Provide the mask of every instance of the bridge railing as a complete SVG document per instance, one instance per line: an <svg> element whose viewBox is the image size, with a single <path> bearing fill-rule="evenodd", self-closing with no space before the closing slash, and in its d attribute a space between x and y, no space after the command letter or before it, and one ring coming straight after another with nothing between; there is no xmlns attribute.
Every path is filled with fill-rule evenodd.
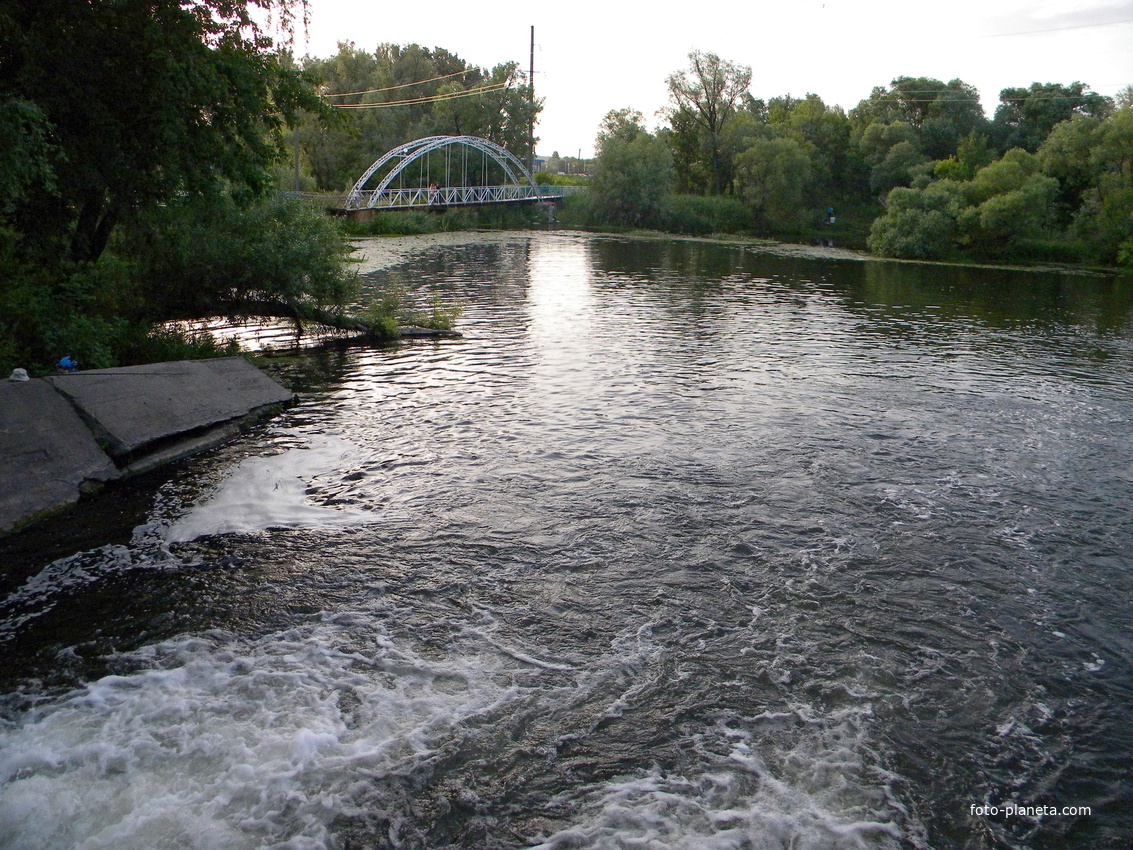
<svg viewBox="0 0 1133 850"><path fill-rule="evenodd" d="M406 188L362 191L350 199L356 209L394 209L416 207L440 207L547 200L561 198L566 187L543 186L534 188L529 185L501 185L491 186L419 188Z"/></svg>
<svg viewBox="0 0 1133 850"><path fill-rule="evenodd" d="M589 186L583 186L572 185L566 186L544 185L540 187L541 193L544 197L561 197L565 196L585 193L589 191Z"/></svg>

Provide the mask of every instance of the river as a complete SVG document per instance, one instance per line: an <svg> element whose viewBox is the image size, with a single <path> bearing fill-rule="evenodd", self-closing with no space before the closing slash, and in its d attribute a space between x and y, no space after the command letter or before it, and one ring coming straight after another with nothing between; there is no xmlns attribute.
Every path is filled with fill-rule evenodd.
<svg viewBox="0 0 1133 850"><path fill-rule="evenodd" d="M300 401L235 442L132 484L3 545L8 571L0 617L0 846L11 848L750 848L1119 848L1133 839L1133 492L1133 285L1107 277L860 261L837 253L546 232L363 241L361 271L371 289L399 282L415 300L460 305L462 339L321 351L277 367Z"/></svg>

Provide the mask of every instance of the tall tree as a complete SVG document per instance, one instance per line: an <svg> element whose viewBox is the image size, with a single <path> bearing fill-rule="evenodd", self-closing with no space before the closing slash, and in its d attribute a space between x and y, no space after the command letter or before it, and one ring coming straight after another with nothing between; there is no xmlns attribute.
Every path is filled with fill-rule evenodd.
<svg viewBox="0 0 1133 850"><path fill-rule="evenodd" d="M857 142L858 153L870 170L869 183L871 191L878 197L882 197L895 187L908 185L913 178L915 169L923 165L928 161L921 149L915 129L910 124L897 120L887 124L876 123L866 127Z"/></svg>
<svg viewBox="0 0 1133 850"><path fill-rule="evenodd" d="M655 219L672 185L672 156L666 145L645 129L641 113L630 108L608 112L600 126L596 141L596 164L590 192L596 212L605 220L633 226L644 225Z"/></svg>
<svg viewBox="0 0 1133 850"><path fill-rule="evenodd" d="M793 138L786 137L756 141L737 157L738 182L744 198L751 207L756 221L764 228L779 231L802 228L809 216L808 197L812 176L812 166L806 148L810 146Z"/></svg>
<svg viewBox="0 0 1133 850"><path fill-rule="evenodd" d="M1097 184L1104 168L1094 155L1104 120L1096 117L1078 115L1056 125L1041 145L1037 153L1045 174L1057 179L1060 186L1057 214L1064 225L1068 223L1081 206L1084 194Z"/></svg>
<svg viewBox="0 0 1133 850"><path fill-rule="evenodd" d="M713 194L722 194L730 185L731 153L724 144L724 130L746 99L750 99L751 68L723 60L717 54L694 51L689 54L689 68L673 74L666 80L672 105L670 115L675 133L687 132L695 128L700 138L701 153L704 158L709 181L708 189Z"/></svg>
<svg viewBox="0 0 1133 850"><path fill-rule="evenodd" d="M488 85L496 84L501 87L478 98L481 127L479 134L507 149L522 161L526 161L531 142L530 130L542 108L542 99L532 99L530 85L516 62L506 62L494 67L486 81Z"/></svg>
<svg viewBox="0 0 1133 850"><path fill-rule="evenodd" d="M1063 85L1052 83L1041 84L1036 82L1025 88L1007 88L1000 91L1000 103L993 120L996 138L1002 151L1017 147L1035 153L1057 124L1077 114L1093 117L1105 117L1113 110L1113 100L1090 90L1086 84L1079 82Z"/></svg>
<svg viewBox="0 0 1133 850"><path fill-rule="evenodd" d="M928 77L898 77L892 81L890 87L875 87L868 99L862 101L849 114L858 135L872 124L890 124L898 121L909 125L914 129L919 147L932 159L944 159L956 153L961 139L972 132L987 133L987 123L979 98L978 90L957 78L947 83Z"/></svg>
<svg viewBox="0 0 1133 850"><path fill-rule="evenodd" d="M809 94L803 99L789 97L773 98L768 104L768 120L773 127L784 135L809 145L817 188L829 197L843 197L849 189L850 177L848 162L851 130L850 123L840 106L828 107L818 95Z"/></svg>
<svg viewBox="0 0 1133 850"><path fill-rule="evenodd" d="M1125 85L1114 98L1117 108L1127 110L1133 109L1133 85Z"/></svg>
<svg viewBox="0 0 1133 850"><path fill-rule="evenodd" d="M0 103L32 103L50 127L55 160L65 164L55 170L56 192L47 187L25 198L13 214L18 226L29 238L66 237L74 261L94 261L101 255L116 224L135 209L188 192L202 192L224 180L257 192L270 182L270 166L279 152L279 129L295 120L297 108L321 109L301 74L256 23L254 12L270 10L286 20L302 0L151 0L27 2L0 0L0 20L7 23L0 67Z"/></svg>

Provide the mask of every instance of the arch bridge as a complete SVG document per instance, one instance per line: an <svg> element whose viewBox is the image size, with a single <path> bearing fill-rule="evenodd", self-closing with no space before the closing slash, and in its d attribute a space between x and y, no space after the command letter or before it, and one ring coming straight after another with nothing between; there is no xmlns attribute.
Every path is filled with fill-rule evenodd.
<svg viewBox="0 0 1133 850"><path fill-rule="evenodd" d="M375 161L360 177L349 192L345 204L346 211L409 209L441 209L452 207L562 200L561 187L545 187L537 185L529 171L517 157L502 147L486 139L469 135L445 136L426 137L397 146ZM374 176L383 175L374 189L365 188Z"/></svg>

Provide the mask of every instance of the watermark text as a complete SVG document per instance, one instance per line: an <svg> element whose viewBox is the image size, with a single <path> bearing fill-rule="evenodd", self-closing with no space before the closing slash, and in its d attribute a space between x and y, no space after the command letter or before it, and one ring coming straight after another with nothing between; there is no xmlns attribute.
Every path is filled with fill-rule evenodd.
<svg viewBox="0 0 1133 850"><path fill-rule="evenodd" d="M1045 805L1026 806L1007 803L1002 805L980 804L971 804L969 813L976 816L1037 818L1044 817L1075 816L1091 816L1092 812L1090 806L1066 806L1062 807Z"/></svg>

